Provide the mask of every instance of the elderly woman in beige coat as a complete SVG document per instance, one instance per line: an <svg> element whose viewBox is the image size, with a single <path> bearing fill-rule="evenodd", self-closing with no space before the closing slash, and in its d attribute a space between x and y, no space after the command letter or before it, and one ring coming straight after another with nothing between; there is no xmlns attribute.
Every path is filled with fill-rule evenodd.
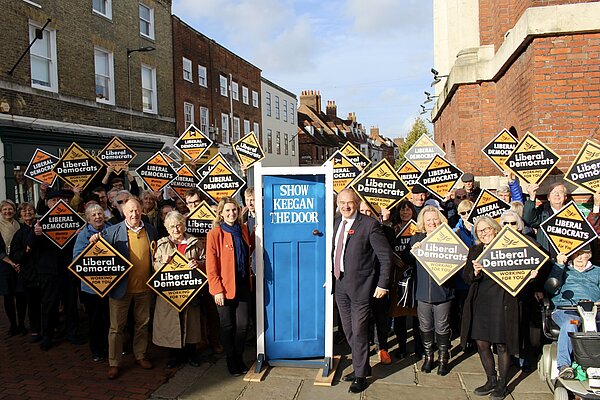
<svg viewBox="0 0 600 400"><path fill-rule="evenodd" d="M204 341L200 308L195 300L191 301L189 305L185 307L183 311L179 312L163 298L158 297L156 302L153 326L153 343L170 349L167 368L174 368L179 364L188 360L190 365L196 367L200 365L200 361L196 354L196 345ZM164 222L169 235L159 240L154 256L154 269L159 270L178 251L191 261L187 265L191 268L200 268L204 270L205 248L197 238L185 233L186 225L184 216L177 211L172 211L167 214Z"/></svg>

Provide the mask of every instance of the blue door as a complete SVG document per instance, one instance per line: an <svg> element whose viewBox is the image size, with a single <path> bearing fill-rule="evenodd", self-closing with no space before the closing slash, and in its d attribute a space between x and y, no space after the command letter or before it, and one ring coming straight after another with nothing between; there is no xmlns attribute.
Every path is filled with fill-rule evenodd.
<svg viewBox="0 0 600 400"><path fill-rule="evenodd" d="M288 359L324 357L325 323L325 233L325 175L288 175L286 176L264 176L263 186L264 192L264 269L265 341L266 359Z"/></svg>

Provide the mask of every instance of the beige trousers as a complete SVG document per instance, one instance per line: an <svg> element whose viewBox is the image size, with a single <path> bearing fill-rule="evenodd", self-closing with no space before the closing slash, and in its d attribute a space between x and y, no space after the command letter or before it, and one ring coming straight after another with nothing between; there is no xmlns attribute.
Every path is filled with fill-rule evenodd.
<svg viewBox="0 0 600 400"><path fill-rule="evenodd" d="M133 353L136 360L140 360L144 358L148 346L149 334L148 328L150 316L151 294L149 291L144 293L131 294L127 293L122 299L109 299L110 326L108 338L109 350L109 366L119 366L121 361L123 349L123 334L127 321L128 313L131 302L133 302L133 306L135 325L133 341Z"/></svg>

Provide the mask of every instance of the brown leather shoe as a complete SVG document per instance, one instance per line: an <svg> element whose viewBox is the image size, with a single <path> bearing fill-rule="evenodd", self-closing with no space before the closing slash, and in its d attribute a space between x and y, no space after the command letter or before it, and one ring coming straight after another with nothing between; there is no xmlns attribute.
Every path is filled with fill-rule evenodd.
<svg viewBox="0 0 600 400"><path fill-rule="evenodd" d="M152 363L149 360L145 359L140 359L135 361L137 365L138 365L143 369L152 369L153 367Z"/></svg>
<svg viewBox="0 0 600 400"><path fill-rule="evenodd" d="M119 375L119 367L113 366L111 366L108 371L107 375L108 379L112 379L110 380L116 379Z"/></svg>

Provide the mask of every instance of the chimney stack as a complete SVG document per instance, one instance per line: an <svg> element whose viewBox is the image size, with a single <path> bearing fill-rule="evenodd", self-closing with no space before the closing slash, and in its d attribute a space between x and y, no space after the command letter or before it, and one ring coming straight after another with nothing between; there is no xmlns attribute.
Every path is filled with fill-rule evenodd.
<svg viewBox="0 0 600 400"><path fill-rule="evenodd" d="M333 120L333 119L337 118L337 107L335 101L332 100L328 100L327 103L326 110L326 114L329 118Z"/></svg>
<svg viewBox="0 0 600 400"><path fill-rule="evenodd" d="M351 122L356 123L356 116L355 112L352 112L348 113L348 120L353 121Z"/></svg>
<svg viewBox="0 0 600 400"><path fill-rule="evenodd" d="M321 114L321 96L319 91L311 90L306 90L301 92L300 101L301 105L305 105L313 109L317 114Z"/></svg>

